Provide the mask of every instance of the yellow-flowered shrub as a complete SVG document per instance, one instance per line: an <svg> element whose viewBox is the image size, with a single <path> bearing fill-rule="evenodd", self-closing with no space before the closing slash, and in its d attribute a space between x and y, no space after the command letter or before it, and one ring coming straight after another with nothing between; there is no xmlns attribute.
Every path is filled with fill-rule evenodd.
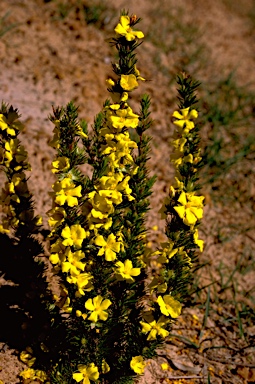
<svg viewBox="0 0 255 384"><path fill-rule="evenodd" d="M156 177L150 177L147 168L150 138L145 134L151 123L149 108L150 100L146 94L141 98L140 107L131 107L131 92L140 87L141 81L145 81L136 66L137 62L135 52L144 34L134 27L141 20L124 12L115 29L116 35L112 41L118 51L119 61L113 65L114 77L106 80L111 99L106 101L101 112L95 118L92 135L88 134L86 122L78 119L77 109L71 101L65 108L54 109L50 119L54 125L53 138L49 144L57 151L51 167L56 179L49 194L52 200L52 207L47 213L51 230L48 236L49 248L49 260L60 284L61 293L52 295L52 301L47 300L41 295L49 314L49 322L45 328L44 341L21 353L20 358L28 367L20 373L21 378L43 382L50 380L55 383L76 381L88 384L92 381L99 383L133 383L134 374L140 375L144 373L147 358L156 356L156 348L169 334L173 321L180 315L197 249L203 251L203 241L199 239L198 226L203 215L203 196L197 194L197 171L201 163L197 122L198 112L193 106L196 102L194 92L198 85L185 75L180 76L177 81L179 86L179 110L173 112L173 122L176 128L173 135L171 161L175 169L175 178L160 210L162 218L166 220L166 233L168 240L158 245L155 252L147 246L145 218L149 208L149 199ZM2 190L0 201L5 215L0 226L0 232L4 234L14 231L19 235L39 232L41 218L34 215L31 195L29 191L27 172L31 171L26 152L16 137L23 127L12 110L3 105L0 114L0 163L6 172L7 180ZM93 173L91 178L81 172L79 166L86 162L92 166ZM38 349L48 356L48 360L34 356ZM148 275L149 267L153 266L155 271ZM54 331L58 336L59 344L54 340Z"/></svg>

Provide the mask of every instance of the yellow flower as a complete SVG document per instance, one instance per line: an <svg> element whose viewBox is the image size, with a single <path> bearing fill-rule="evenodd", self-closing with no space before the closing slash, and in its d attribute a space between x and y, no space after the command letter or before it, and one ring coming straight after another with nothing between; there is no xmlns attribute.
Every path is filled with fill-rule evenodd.
<svg viewBox="0 0 255 384"><path fill-rule="evenodd" d="M188 266L183 268L188 269L192 267L192 261L189 255L184 250L183 251L184 247L180 247L179 250L179 251L180 258L181 256L183 260L187 265Z"/></svg>
<svg viewBox="0 0 255 384"><path fill-rule="evenodd" d="M144 361L142 356L134 356L136 357L132 357L130 364L131 369L136 373L141 375L142 373L143 375L146 364Z"/></svg>
<svg viewBox="0 0 255 384"><path fill-rule="evenodd" d="M203 204L204 196L195 196L189 193L186 193L183 191L178 199L178 202L182 205L176 206L174 208L175 210L186 225L191 226L195 224L197 220L200 220L203 216Z"/></svg>
<svg viewBox="0 0 255 384"><path fill-rule="evenodd" d="M167 289L167 284L162 276L158 276L160 277L154 277L150 284L149 283L148 287L150 290L150 292L152 292L156 289L158 293L165 293Z"/></svg>
<svg viewBox="0 0 255 384"><path fill-rule="evenodd" d="M129 186L128 181L129 183L130 177L131 176L126 176L123 181L119 183L117 187L117 189L123 192L124 192L125 196L127 197L129 201L131 201L135 199L132 195L131 197L132 190Z"/></svg>
<svg viewBox="0 0 255 384"><path fill-rule="evenodd" d="M77 382L81 382L82 380L82 384L90 384L90 380L96 381L99 377L99 374L97 366L96 367L94 363L91 363L87 365L80 364L78 365L78 369L79 373L73 373L73 379Z"/></svg>
<svg viewBox="0 0 255 384"><path fill-rule="evenodd" d="M11 161L14 159L19 164L14 167L16 171L20 169L21 169L21 162L22 164L23 162L22 166L29 170L31 169L31 167L29 163L25 162L27 158L27 153L24 148L24 147L19 145L19 143L18 139L10 139L10 141L5 143L5 154L4 156L6 160L5 161L6 166L9 166Z"/></svg>
<svg viewBox="0 0 255 384"><path fill-rule="evenodd" d="M82 228L80 224L76 224L69 227L67 226L62 230L61 235L65 240L61 242L63 245L68 246L73 246L77 248L81 248L83 240L89 235L89 232L87 232Z"/></svg>
<svg viewBox="0 0 255 384"><path fill-rule="evenodd" d="M82 137L86 139L87 138L88 138L87 134L83 132L82 127L79 125L77 125L76 129L76 133L77 135Z"/></svg>
<svg viewBox="0 0 255 384"><path fill-rule="evenodd" d="M34 222L36 226L41 226L43 222L42 216L38 215L36 217L35 215Z"/></svg>
<svg viewBox="0 0 255 384"><path fill-rule="evenodd" d="M131 91L135 88L138 87L138 84L136 76L134 74L130 74L128 75L121 75L120 84L121 87L126 91Z"/></svg>
<svg viewBox="0 0 255 384"><path fill-rule="evenodd" d="M119 261L114 265L117 267L115 270L116 277L120 280L125 280L129 283L131 283L135 281L133 277L134 276L138 276L140 273L141 269L139 268L133 268L132 261L128 259L123 262Z"/></svg>
<svg viewBox="0 0 255 384"><path fill-rule="evenodd" d="M105 217L102 218L94 217L90 213L87 217L88 221L89 229L94 231L95 232L101 227L107 230L112 226L112 217L108 218L106 214ZM94 212L96 212L95 209Z"/></svg>
<svg viewBox="0 0 255 384"><path fill-rule="evenodd" d="M110 371L110 367L105 360L105 358L102 362L102 373L104 374Z"/></svg>
<svg viewBox="0 0 255 384"><path fill-rule="evenodd" d="M186 138L182 137L173 141L173 145L175 148L177 150L181 152L184 152L184 145L186 144L187 140Z"/></svg>
<svg viewBox="0 0 255 384"><path fill-rule="evenodd" d="M166 363L162 363L161 366L162 370L168 370L169 369L169 365Z"/></svg>
<svg viewBox="0 0 255 384"><path fill-rule="evenodd" d="M98 189L105 190L115 190L123 192L128 198L128 200L134 200L134 198L130 195L132 191L132 189L130 188L128 183L130 179L130 176L126 176L124 179L123 173L119 172L109 176L102 176L100 180L100 185L99 183ZM122 202L122 194L121 196L121 200L117 201L113 201L118 204Z"/></svg>
<svg viewBox="0 0 255 384"><path fill-rule="evenodd" d="M194 242L197 246L198 244L198 246L200 250L200 252L203 252L204 245L204 241L203 240L199 240L198 237L198 230L197 228L194 232L193 236Z"/></svg>
<svg viewBox="0 0 255 384"><path fill-rule="evenodd" d="M184 186L184 183L181 181L176 177L175 178L175 182L174 187L179 190L183 190ZM174 198L175 192L175 191L173 187L169 187L174 191L173 196Z"/></svg>
<svg viewBox="0 0 255 384"><path fill-rule="evenodd" d="M93 208L92 209L90 213L93 218L98 219L104 219L108 218L109 215L114 212L113 202L110 198L110 194L108 194L107 199L105 195L104 197L101 196L102 192L93 191L88 194L88 196L91 204ZM113 195L113 193L111 197L115 197ZM119 199L120 195L118 195Z"/></svg>
<svg viewBox="0 0 255 384"><path fill-rule="evenodd" d="M48 221L49 225L52 227L54 227L60 224L65 219L66 215L66 211L61 207L56 207L47 212L47 213L50 217Z"/></svg>
<svg viewBox="0 0 255 384"><path fill-rule="evenodd" d="M143 333L147 333L150 332L147 338L147 340L155 340L157 336L158 335L164 338L168 336L169 332L163 328L169 321L168 319L167 319L163 316L161 316L157 322L155 321L151 315L152 318L147 320L149 321L147 322L140 321L140 323L142 326L142 331Z"/></svg>
<svg viewBox="0 0 255 384"><path fill-rule="evenodd" d="M61 264L65 259L65 252L66 248L65 247L62 243L62 241L59 237L58 240L54 243L51 246L51 254L49 258L52 264Z"/></svg>
<svg viewBox="0 0 255 384"><path fill-rule="evenodd" d="M128 92L123 92L121 96L120 101L125 102L128 100Z"/></svg>
<svg viewBox="0 0 255 384"><path fill-rule="evenodd" d="M11 136L16 136L16 132L15 129L22 131L23 125L18 121L11 123L13 124L8 124L6 118L3 114L0 114L0 129L3 131L7 130L5 131Z"/></svg>
<svg viewBox="0 0 255 384"><path fill-rule="evenodd" d="M80 310L76 310L76 315L77 317L81 317L85 320L87 318L87 314L82 313Z"/></svg>
<svg viewBox="0 0 255 384"><path fill-rule="evenodd" d="M54 161L52 163L52 173L55 173L64 172L68 170L69 170L70 166L70 162L68 158L64 156L60 157L59 157Z"/></svg>
<svg viewBox="0 0 255 384"><path fill-rule="evenodd" d="M70 178L64 178L63 180L55 182L52 187L56 195L55 198L55 202L61 206L67 203L68 206L72 207L76 205L78 205L78 201L77 197L82 197L81 192L82 186L80 185L76 187L75 186L75 185ZM52 192L51 195L53 194Z"/></svg>
<svg viewBox="0 0 255 384"><path fill-rule="evenodd" d="M76 291L76 296L78 297L85 295L85 292L83 291L91 291L93 287L92 283L89 281L93 279L93 276L89 273L81 273L77 275L78 276L74 275L69 276L65 279L71 284L76 284L78 289L77 293Z"/></svg>
<svg viewBox="0 0 255 384"><path fill-rule="evenodd" d="M129 107L122 109L117 109L119 110L115 111L115 115L110 114L109 118L110 122L111 122L113 127L117 129L121 129L125 127L128 128L135 128L138 126L139 120L139 115L135 114L132 110L131 107Z"/></svg>
<svg viewBox="0 0 255 384"><path fill-rule="evenodd" d="M106 255L105 256L105 260L110 261L112 261L116 259L116 253L120 253L120 249L123 244L122 242L116 241L116 237L112 232L105 241L104 237L101 235L97 235L97 236L94 241L96 245L101 247L99 251L98 252L98 256Z"/></svg>
<svg viewBox="0 0 255 384"><path fill-rule="evenodd" d="M98 321L98 318L103 321L106 321L108 317L108 313L104 310L107 310L110 305L112 304L110 300L108 299L103 300L102 296L99 295L95 297L94 296L93 301L91 298L86 301L85 306L86 309L92 312L88 318L88 320L89 320L95 323Z"/></svg>
<svg viewBox="0 0 255 384"><path fill-rule="evenodd" d="M84 259L85 255L81 250L74 252L71 251L69 247L68 248L66 252L67 259L68 261L63 262L62 265L62 272L70 272L70 274L76 276L80 274L80 270L84 271L85 267L85 263L83 263L79 260Z"/></svg>
<svg viewBox="0 0 255 384"><path fill-rule="evenodd" d="M196 119L198 116L198 112L194 109L190 111L190 107L179 110L182 113L180 113L177 111L174 112L172 116L176 118L177 120L174 121L174 124L178 126L180 128L184 128L187 132L192 129L195 127L193 126L195 126L193 121L189 121L192 119Z"/></svg>
<svg viewBox="0 0 255 384"><path fill-rule="evenodd" d="M92 216L96 218L106 218L110 214L114 212L113 204L120 204L122 201L122 195L119 191L112 189L103 189L98 191L93 191L88 194L88 196L93 207L91 211Z"/></svg>
<svg viewBox="0 0 255 384"><path fill-rule="evenodd" d="M111 109L115 111L119 109L120 109L120 104L118 103L114 103L116 104L112 104L108 107Z"/></svg>
<svg viewBox="0 0 255 384"><path fill-rule="evenodd" d="M173 298L171 295L164 295L164 297L160 296L158 297L157 302L159 304L161 313L165 315L166 316L171 316L172 318L176 318L180 315L182 307L181 303Z"/></svg>
<svg viewBox="0 0 255 384"><path fill-rule="evenodd" d="M36 358L32 356L32 354L27 351L22 351L20 355L20 360L30 367L32 367L32 366L34 363L36 359Z"/></svg>
<svg viewBox="0 0 255 384"><path fill-rule="evenodd" d="M34 379L35 375L35 370L31 368L29 368L24 370L18 375L20 376L24 379L26 380L27 379Z"/></svg>
<svg viewBox="0 0 255 384"><path fill-rule="evenodd" d="M54 147L52 148L58 149L60 146L59 140L60 138L60 132L59 130L60 126L60 121L58 120L56 120L54 121L55 127L53 131L54 133L52 140L49 142L49 146Z"/></svg>
<svg viewBox="0 0 255 384"><path fill-rule="evenodd" d="M169 241L165 243L161 243L162 248L162 252L161 255L164 259L164 256L167 260L167 263L170 258L171 258L178 252L178 248L174 248L174 244L175 245L173 241L169 240Z"/></svg>
<svg viewBox="0 0 255 384"><path fill-rule="evenodd" d="M188 163L186 162L193 163L193 156L191 153L189 154L188 155L183 157L183 162L186 163L184 162Z"/></svg>
<svg viewBox="0 0 255 384"><path fill-rule="evenodd" d="M125 37L127 41L131 41L137 38L139 39L144 37L144 36L143 32L139 31L134 31L130 26L130 17L128 16L121 16L120 19L120 21L114 30L116 33L120 35Z"/></svg>
<svg viewBox="0 0 255 384"><path fill-rule="evenodd" d="M115 83L113 79L109 78L105 80L107 81L106 82L109 87L111 87L115 85Z"/></svg>
<svg viewBox="0 0 255 384"><path fill-rule="evenodd" d="M24 148L24 147L20 145L19 147L18 145L15 155L15 159L19 164L25 162L25 161L27 158L27 152ZM26 166L28 170L31 170L31 166L27 163L26 162ZM17 170L17 167L13 168L16 170Z"/></svg>
<svg viewBox="0 0 255 384"><path fill-rule="evenodd" d="M47 376L45 372L41 370L35 370L34 380L35 379L36 379L42 382L46 381L47 380Z"/></svg>
<svg viewBox="0 0 255 384"><path fill-rule="evenodd" d="M35 370L31 368L29 368L24 370L18 375L21 376L24 380L28 379L35 380L39 380L40 382L44 382L47 380L47 376L45 372L41 370Z"/></svg>
<svg viewBox="0 0 255 384"><path fill-rule="evenodd" d="M105 137L106 141L106 145L102 146L102 154L109 155L108 159L113 166L113 170L116 168L122 169L124 165L128 163L131 164L134 162L132 157L131 152L133 148L137 148L137 144L134 141L130 140L129 134L128 132L124 132L115 135L111 134L106 134ZM115 179L119 179L120 174L123 180L123 174L118 172L114 174ZM121 190L118 185L117 190Z"/></svg>
<svg viewBox="0 0 255 384"><path fill-rule="evenodd" d="M64 312L69 313L73 312L72 311L72 307L70 305L71 301L69 297L70 296L66 296L66 298L64 302L64 303L61 308Z"/></svg>
<svg viewBox="0 0 255 384"><path fill-rule="evenodd" d="M99 181L99 185L98 183L97 188L99 190L106 190L110 189L112 190L117 189L118 184L122 181L124 177L122 173L120 172L116 173L115 173L108 176L102 176Z"/></svg>
<svg viewBox="0 0 255 384"><path fill-rule="evenodd" d="M17 149L18 141L16 140L11 139L10 141L5 143L5 158L7 159L6 164L8 167L9 165L9 164L12 160L14 158L14 154Z"/></svg>
<svg viewBox="0 0 255 384"><path fill-rule="evenodd" d="M0 233L1 233L5 234L10 232L10 230L7 222L0 224Z"/></svg>
<svg viewBox="0 0 255 384"><path fill-rule="evenodd" d="M0 129L3 130L8 129L8 125L5 117L3 114L0 114Z"/></svg>
<svg viewBox="0 0 255 384"><path fill-rule="evenodd" d="M183 156L183 153L178 151L176 151L176 152L170 155L170 161L174 163L176 167L178 167L184 163L193 163L193 155L191 154L189 154L185 156Z"/></svg>
<svg viewBox="0 0 255 384"><path fill-rule="evenodd" d="M146 81L146 79L140 76L140 72L137 68L136 65L134 65L134 69L136 77L138 80Z"/></svg>
<svg viewBox="0 0 255 384"><path fill-rule="evenodd" d="M130 137L128 132L124 132L115 135L115 138L119 144L120 145L123 147L127 147L128 149L133 148L137 148L137 143L132 140L130 140ZM138 116L137 114L136 116Z"/></svg>
<svg viewBox="0 0 255 384"><path fill-rule="evenodd" d="M108 204L112 204L113 203L118 205L119 204L122 202L122 195L119 191L115 190L100 190L98 193L102 199L105 199Z"/></svg>
<svg viewBox="0 0 255 384"><path fill-rule="evenodd" d="M15 193L15 186L16 187L21 186L19 194L26 195L26 194L28 191L26 183L26 177L24 172L20 172L22 173L15 173L12 177L11 183L9 183L9 192L11 193ZM17 188L16 188L17 191L19 189ZM24 188L24 184L26 185ZM22 192L23 189L23 194Z"/></svg>

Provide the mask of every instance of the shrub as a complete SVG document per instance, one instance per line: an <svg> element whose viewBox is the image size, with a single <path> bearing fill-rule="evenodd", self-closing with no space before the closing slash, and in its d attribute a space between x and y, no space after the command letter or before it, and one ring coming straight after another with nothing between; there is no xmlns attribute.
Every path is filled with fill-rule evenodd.
<svg viewBox="0 0 255 384"><path fill-rule="evenodd" d="M52 208L48 213L51 230L48 236L50 247L50 260L54 273L60 279L61 295L50 293L42 276L43 266L39 262L40 279L44 282L39 295L42 305L40 310L45 312L43 337L31 339L30 344L19 356L29 367L20 373L23 380L34 379L59 383L82 382L86 384L92 381L107 384L133 383L137 375L143 374L147 359L157 355L156 348L162 347L174 320L180 315L183 303L188 294L188 287L198 248L202 251L204 242L198 239L198 227L203 214L203 196L198 195L197 172L201 164L199 144L199 126L194 122L199 114L193 107L197 101L195 93L198 84L185 74L178 76L179 110L173 113L173 122L176 127L173 137L173 152L171 159L176 171L174 184L170 188L160 212L166 223L165 233L168 239L154 250L147 246L146 214L149 210L149 198L155 178L150 176L147 167L151 138L146 134L152 123L150 116L150 99L148 95L141 96L139 113L134 112L130 104L131 94L144 80L137 67L136 51L144 34L135 28L141 19L123 12L115 29L116 36L111 40L118 52L118 62L113 64L113 77L107 80L111 100L106 100L102 110L95 118L92 135L88 135L87 122L78 119L77 108L72 101L64 108L55 108L50 118L54 126L54 135L50 145L57 151L52 166L52 172L57 176L50 195L52 199ZM31 169L27 159L27 153L17 137L22 129L17 110L3 103L0 113L0 162L7 179L1 195L1 202L4 214L0 229L2 236L15 242L15 249L20 252L30 246L41 229L41 218L34 215L32 195L29 191L28 180ZM79 167L87 162L94 169L91 178L84 174ZM148 274L148 266L151 260L155 261L159 268Z"/></svg>

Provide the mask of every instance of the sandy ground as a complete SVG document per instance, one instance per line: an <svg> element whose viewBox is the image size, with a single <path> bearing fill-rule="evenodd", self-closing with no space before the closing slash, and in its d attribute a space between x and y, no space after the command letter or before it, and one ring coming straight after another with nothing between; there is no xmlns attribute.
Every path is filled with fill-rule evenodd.
<svg viewBox="0 0 255 384"><path fill-rule="evenodd" d="M0 34L3 27L13 25L11 29L0 37L0 99L19 109L26 128L21 138L28 151L33 170L29 185L35 197L37 212L44 216L44 224L47 228L45 212L50 209L51 203L48 192L54 179L50 172L53 151L47 144L52 134L52 125L47 118L53 106L66 105L72 98L79 107L79 115L92 125L95 114L99 112L104 101L108 96L105 85L106 78L111 75L111 64L115 54L108 41L117 22L120 10L127 7L126 1L101 1L102 11L98 23L87 23L81 7L82 1L0 0ZM144 83L134 94L132 102L135 106L142 93L148 93L152 100L152 116L154 123L150 133L153 138L150 166L158 177L151 202L152 210L148 220L148 226L158 225L159 231L152 233L152 240L163 240L164 223L158 217L157 208L164 197L173 177L173 169L169 162L169 144L172 133L171 114L176 107L176 92L174 79L177 72L186 69L200 81L213 84L219 76L225 76L233 70L239 86L255 86L255 56L254 23L247 15L253 11L254 2L246 0L240 5L238 1L211 0L206 2L195 0L142 0L138 2L132 0L127 3L129 11L143 18L140 28L145 32L144 44L138 49L139 68L143 77L150 80ZM170 378L175 375L180 378L187 376L179 383L204 382L211 371L211 383L234 383L255 382L255 362L252 350L244 356L239 350L245 347L245 340L239 338L235 330L226 329L224 336L220 324L220 310L207 320L205 332L200 338L216 339L236 349L239 344L235 357L230 353L226 356L224 350L210 356L204 352L202 347L197 351L190 350L177 339L170 341L156 363L152 361L142 383L175 382ZM252 220L252 212L244 205L241 210L239 203L230 211L221 204L214 204L208 185L204 190L207 200L202 230L202 235L206 242L206 249L200 261L209 261L211 265L210 273L217 279L217 267L222 259L231 268L235 267L244 248L253 247L252 232L246 237L238 233L231 242L223 245L216 239L216 227ZM194 338L198 337L204 317L204 308L195 307L185 310L172 333ZM16 352L3 345L0 354L0 378L6 384L19 383L17 376L23 365L18 360ZM255 275L253 270L248 276L238 276L240 286L248 292L254 287ZM171 370L163 373L157 363L171 360ZM205 141L210 127L205 126L202 136ZM254 337L255 331L251 326L247 332ZM206 273L200 278L206 283ZM95 1L89 1L91 6L99 3Z"/></svg>

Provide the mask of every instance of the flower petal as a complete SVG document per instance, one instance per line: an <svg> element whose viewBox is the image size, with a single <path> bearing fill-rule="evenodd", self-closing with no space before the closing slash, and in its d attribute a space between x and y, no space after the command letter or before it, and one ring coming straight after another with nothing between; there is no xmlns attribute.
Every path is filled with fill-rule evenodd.
<svg viewBox="0 0 255 384"><path fill-rule="evenodd" d="M83 374L81 373L73 373L73 379L77 382L81 382L79 381L83 380Z"/></svg>
<svg viewBox="0 0 255 384"><path fill-rule="evenodd" d="M89 310L93 311L95 307L94 306L92 302L92 299L91 298L87 300L85 304L85 308L88 310Z"/></svg>

